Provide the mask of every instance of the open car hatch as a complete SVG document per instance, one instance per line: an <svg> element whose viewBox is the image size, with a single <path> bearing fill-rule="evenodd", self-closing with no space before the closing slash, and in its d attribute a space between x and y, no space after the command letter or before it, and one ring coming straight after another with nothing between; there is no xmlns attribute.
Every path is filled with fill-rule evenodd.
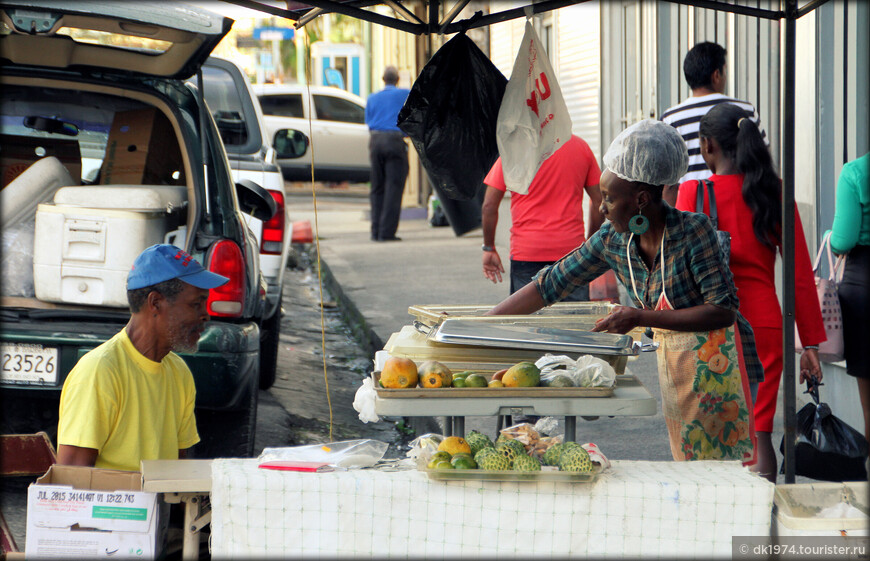
<svg viewBox="0 0 870 561"><path fill-rule="evenodd" d="M233 20L197 7L177 2L98 2L85 0L64 2L49 0L11 0L0 5L0 58L18 65L64 68L92 66L101 70L116 69L121 72L185 79L193 75L232 26Z"/></svg>

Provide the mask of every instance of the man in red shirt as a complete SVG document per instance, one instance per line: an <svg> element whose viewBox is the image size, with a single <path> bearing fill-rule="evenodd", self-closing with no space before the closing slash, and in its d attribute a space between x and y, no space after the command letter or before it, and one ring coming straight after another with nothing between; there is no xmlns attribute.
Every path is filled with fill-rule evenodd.
<svg viewBox="0 0 870 561"><path fill-rule="evenodd" d="M583 207L583 190L590 196L588 236L596 232L604 220L600 212L601 198L599 187L600 169L588 144L575 134L542 164L525 195L511 193L510 280L510 293L512 294L531 281L540 269L553 263L585 242ZM483 248L482 264L484 276L494 283L501 282L504 270L500 256L495 247L495 236L498 220L498 209L506 189L500 157L484 179L487 188L482 208ZM588 285L576 290L566 301L584 301L589 299Z"/></svg>

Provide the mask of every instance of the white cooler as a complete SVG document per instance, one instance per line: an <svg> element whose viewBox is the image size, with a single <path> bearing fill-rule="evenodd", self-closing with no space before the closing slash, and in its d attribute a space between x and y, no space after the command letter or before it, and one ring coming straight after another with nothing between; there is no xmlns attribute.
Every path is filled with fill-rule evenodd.
<svg viewBox="0 0 870 561"><path fill-rule="evenodd" d="M868 499L868 482L815 482L813 483L776 485L771 528L772 537L809 536L870 536L870 513Z"/></svg>
<svg viewBox="0 0 870 561"><path fill-rule="evenodd" d="M118 307L127 307L126 278L135 258L150 245L163 242L164 237L177 221L170 222L173 213L181 212L187 200L186 186L170 186L113 185L64 187L56 192L54 202L37 205L34 250L34 281L36 298L44 301Z"/></svg>

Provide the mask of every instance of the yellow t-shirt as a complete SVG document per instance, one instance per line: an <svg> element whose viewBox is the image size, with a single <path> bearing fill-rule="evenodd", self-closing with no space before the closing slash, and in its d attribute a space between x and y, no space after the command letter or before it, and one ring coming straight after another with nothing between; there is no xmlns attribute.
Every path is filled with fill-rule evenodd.
<svg viewBox="0 0 870 561"><path fill-rule="evenodd" d="M59 444L93 448L99 451L95 467L139 472L142 459L177 459L179 449L186 449L199 441L194 414L195 387L191 371L179 356L171 352L158 363L147 358L135 348L124 329L106 342L83 356L70 373L64 384L60 401L58 439Z"/></svg>

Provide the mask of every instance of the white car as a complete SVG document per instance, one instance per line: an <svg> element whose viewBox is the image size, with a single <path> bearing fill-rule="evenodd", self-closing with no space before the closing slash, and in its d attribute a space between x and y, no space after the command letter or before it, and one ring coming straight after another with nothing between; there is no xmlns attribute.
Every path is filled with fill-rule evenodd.
<svg viewBox="0 0 870 561"><path fill-rule="evenodd" d="M304 154L297 158L279 158L278 162L286 179L294 181L311 180L312 151L314 159L314 180L319 181L337 181L368 182L370 178L370 166L368 146L369 132L365 122L365 99L335 87L276 84L261 84L252 86L260 101L270 139L276 147L280 143L274 139L277 132L286 129L300 131L310 138L310 145Z"/></svg>
<svg viewBox="0 0 870 561"><path fill-rule="evenodd" d="M220 132L234 181L248 180L262 187L275 200L277 211L271 219L265 222L247 214L243 215L248 226L256 236L259 246L260 269L266 284L267 310L261 325L260 389L268 389L274 383L282 309L282 294L283 280L290 249L292 228L285 206L284 180L276 159L276 153L271 143L271 135L267 133L260 105L243 70L235 62L210 56L202 67L205 100Z"/></svg>

